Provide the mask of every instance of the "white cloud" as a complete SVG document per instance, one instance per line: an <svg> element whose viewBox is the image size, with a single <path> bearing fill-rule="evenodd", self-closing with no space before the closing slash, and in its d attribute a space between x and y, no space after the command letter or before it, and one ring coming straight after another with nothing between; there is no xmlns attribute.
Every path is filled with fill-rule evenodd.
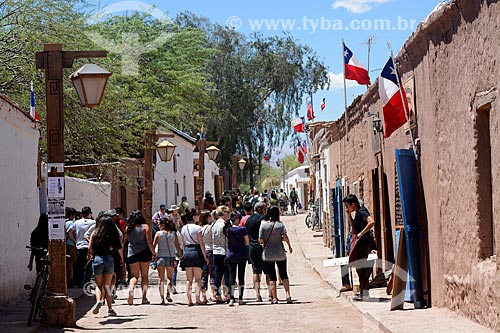
<svg viewBox="0 0 500 333"><path fill-rule="evenodd" d="M342 72L337 74L333 73L334 72L329 72L328 75L330 81L330 85L329 90L331 91L343 89L344 85L344 78L343 80L344 75ZM353 87L357 85L356 81L350 80L346 80L346 88L348 88Z"/></svg>
<svg viewBox="0 0 500 333"><path fill-rule="evenodd" d="M387 3L393 0L335 0L332 4L332 9L344 8L353 13L359 14L367 12L373 9L373 4L380 4Z"/></svg>

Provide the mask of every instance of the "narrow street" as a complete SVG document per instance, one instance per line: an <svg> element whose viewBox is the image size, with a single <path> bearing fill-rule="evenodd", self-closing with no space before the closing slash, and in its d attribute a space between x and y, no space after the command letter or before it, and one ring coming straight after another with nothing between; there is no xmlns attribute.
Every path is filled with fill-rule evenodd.
<svg viewBox="0 0 500 333"><path fill-rule="evenodd" d="M230 307L226 305L218 305L214 303L204 306L187 307L186 295L183 287L185 279L185 274L179 270L178 288L179 294L173 296L174 303L167 305L161 305L157 289L157 275L155 271L150 270L151 286L148 297L152 304L128 306L126 302L126 289L118 292L119 297L114 307L118 315L117 317L107 317L107 312L104 306L98 315L92 315L91 308L95 302L93 298L85 296L78 300L77 309L77 329L65 329L66 332L77 332L93 330L117 331L116 332L135 330L144 331L185 331L232 332L239 331L264 332L274 330L278 331L353 332L373 332L377 330L374 324L365 318L344 298L336 298L336 294L308 265L297 240L297 223L303 223L305 214L294 216L285 216L283 220L287 227L294 251L289 257L288 266L294 304L287 304L283 301L278 305L271 305L270 302L255 303L253 289L245 289L246 305ZM246 288L251 287L251 267L247 266ZM281 286L278 291L279 299L284 301L284 291ZM135 304L140 302L139 290L136 290ZM262 295L266 300L268 290L264 289ZM44 332L55 332L63 330L40 330Z"/></svg>

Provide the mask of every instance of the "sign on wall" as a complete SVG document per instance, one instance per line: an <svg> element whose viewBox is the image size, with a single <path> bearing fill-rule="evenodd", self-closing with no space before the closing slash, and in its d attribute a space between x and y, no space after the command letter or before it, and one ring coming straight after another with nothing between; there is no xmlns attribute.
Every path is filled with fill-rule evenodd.
<svg viewBox="0 0 500 333"><path fill-rule="evenodd" d="M416 127L416 107L415 86L415 82L414 77L413 75L406 79L403 83L404 91L405 91L408 103L409 111L410 128L412 129ZM408 124L407 122L404 126L405 131L408 131Z"/></svg>

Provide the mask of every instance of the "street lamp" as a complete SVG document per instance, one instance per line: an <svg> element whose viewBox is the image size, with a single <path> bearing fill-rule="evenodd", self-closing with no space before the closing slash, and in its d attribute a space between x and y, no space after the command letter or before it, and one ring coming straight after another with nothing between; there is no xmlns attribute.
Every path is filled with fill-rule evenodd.
<svg viewBox="0 0 500 333"><path fill-rule="evenodd" d="M99 105L102 99L108 79L111 73L95 64L87 64L82 67L70 75L70 77L79 97L81 105L93 108Z"/></svg>
<svg viewBox="0 0 500 333"><path fill-rule="evenodd" d="M212 145L206 149L206 151L210 160L215 161L220 151L221 150Z"/></svg>
<svg viewBox="0 0 500 333"><path fill-rule="evenodd" d="M64 184L64 131L63 68L71 68L76 58L86 58L107 57L107 51L63 51L61 43L44 44L44 50L35 54L36 69L45 70L46 98L46 122L47 144L48 184L59 183ZM49 283L48 287L53 296L45 298L44 306L51 309L47 314L46 322L51 325L70 327L74 326L76 322L76 309L74 301L67 296L66 271L66 264L64 220L65 195L63 186L62 193L58 192L57 196L51 197L51 190L47 199L51 207L59 208L49 212L49 259L51 263L49 270ZM92 68L87 68L74 76L75 87L80 87L79 95L83 92L84 99L80 98L83 106L95 107L100 103L106 84L95 84L95 78L85 76L93 72ZM110 73L102 69L100 75L106 75L106 81Z"/></svg>
<svg viewBox="0 0 500 333"><path fill-rule="evenodd" d="M168 140L164 140L159 144L157 146L157 151L160 157L161 161L166 162L170 161L172 159L175 149L177 146L169 141Z"/></svg>
<svg viewBox="0 0 500 333"><path fill-rule="evenodd" d="M247 162L246 162L243 158L239 160L238 163L239 169L242 170L244 169Z"/></svg>

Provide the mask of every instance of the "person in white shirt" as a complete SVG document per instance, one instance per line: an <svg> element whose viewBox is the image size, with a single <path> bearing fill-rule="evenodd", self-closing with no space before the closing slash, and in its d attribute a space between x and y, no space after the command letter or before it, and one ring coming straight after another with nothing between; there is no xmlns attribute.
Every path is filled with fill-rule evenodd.
<svg viewBox="0 0 500 333"><path fill-rule="evenodd" d="M87 282L89 282L91 277L91 265L87 265L87 259L89 243L84 234L93 226L95 226L95 221L93 218L91 208L87 206L82 208L82 214L83 218L74 222L68 230L68 234L71 240L76 244L77 254L74 279L76 284L81 287Z"/></svg>
<svg viewBox="0 0 500 333"><path fill-rule="evenodd" d="M194 215L191 211L187 213L187 219L188 223L181 228L181 238L184 250L183 256L180 264L186 271L187 284L186 287L186 293L189 307L195 305L192 301L192 284L195 283L195 297L196 305L202 305L200 298L201 286L201 280L202 268L208 260L206 256L205 247L202 234L202 228L194 223Z"/></svg>
<svg viewBox="0 0 500 333"><path fill-rule="evenodd" d="M227 243L225 234L224 233L224 226L229 219L230 215L230 209L226 206L219 206L215 211L217 219L212 228L213 252L214 256L215 274L216 302L219 303L229 302L229 292L228 288L229 284L229 270L225 264L226 252L226 247ZM222 298L221 293L222 278L224 275L224 291L225 299Z"/></svg>
<svg viewBox="0 0 500 333"><path fill-rule="evenodd" d="M169 216L169 214L167 212L166 206L165 204L161 204L160 206L160 210L155 213L152 218L153 224L154 226L158 228L159 226L159 224L158 223L161 218L168 218Z"/></svg>

